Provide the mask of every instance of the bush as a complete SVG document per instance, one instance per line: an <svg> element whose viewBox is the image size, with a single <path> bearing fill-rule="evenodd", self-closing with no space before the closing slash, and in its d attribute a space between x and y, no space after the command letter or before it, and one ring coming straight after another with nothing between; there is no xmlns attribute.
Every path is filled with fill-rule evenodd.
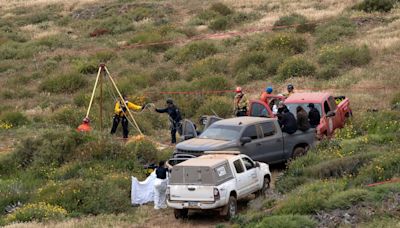
<svg viewBox="0 0 400 228"><path fill-rule="evenodd" d="M269 75L271 76L276 74L279 66L287 57L287 55L285 52L275 51L263 52L265 51L253 51L242 54L238 61L234 64L235 66L235 71L239 72L240 71L248 71L248 67L252 65L255 65L265 72L266 76Z"/></svg>
<svg viewBox="0 0 400 228"><path fill-rule="evenodd" d="M319 80L320 79L328 80L336 77L339 76L340 72L337 66L333 64L328 64L319 69L316 76Z"/></svg>
<svg viewBox="0 0 400 228"><path fill-rule="evenodd" d="M71 127L74 128L78 126L81 124L83 117L84 119L85 114L83 110L80 110L75 107L70 107L66 106L59 109L52 115L50 119L52 123L59 124L63 124Z"/></svg>
<svg viewBox="0 0 400 228"><path fill-rule="evenodd" d="M151 77L158 82L161 81L174 81L180 79L180 73L177 71L171 66L162 66L160 67L159 67L153 72Z"/></svg>
<svg viewBox="0 0 400 228"><path fill-rule="evenodd" d="M76 215L83 214L97 215L103 213L119 213L127 211L131 206L128 199L130 194L130 179L120 175L112 178L114 179L105 178L105 180L85 180L79 179L73 180L67 180L60 183L50 182L45 186L42 189L38 194L37 201L42 201L61 206L71 213Z"/></svg>
<svg viewBox="0 0 400 228"><path fill-rule="evenodd" d="M355 67L364 65L369 63L372 58L370 54L369 50L367 46L358 47L346 46L329 46L321 49L320 53L318 57L318 61L320 64L331 65L335 65L341 67Z"/></svg>
<svg viewBox="0 0 400 228"><path fill-rule="evenodd" d="M231 88L231 84L230 83L225 77L216 75L217 76L212 76L204 77L198 80L193 82L193 89L200 90L227 90Z"/></svg>
<svg viewBox="0 0 400 228"><path fill-rule="evenodd" d="M66 217L68 213L65 209L59 206L48 204L44 202L37 203L32 203L24 205L23 207L19 208L12 213L6 216L6 222L10 223L15 222L23 222L36 221L40 222L52 220L58 220L62 219Z"/></svg>
<svg viewBox="0 0 400 228"><path fill-rule="evenodd" d="M248 66L246 69L241 71L236 74L236 83L239 84L245 84L251 81L258 80L262 80L266 78L267 74L266 70L257 66L252 64L253 65Z"/></svg>
<svg viewBox="0 0 400 228"><path fill-rule="evenodd" d="M89 104L90 98L90 94L87 94L83 92L81 93L80 93L74 97L74 104L79 107L87 107Z"/></svg>
<svg viewBox="0 0 400 228"><path fill-rule="evenodd" d="M226 30L229 26L229 20L224 17L218 17L210 23L209 28L215 31L219 31Z"/></svg>
<svg viewBox="0 0 400 228"><path fill-rule="evenodd" d="M375 153L367 153L336 159L334 159L319 163L319 164L307 167L304 170L304 175L310 177L322 179L331 178L335 178L342 177L346 175L356 175L361 167L371 161L376 155Z"/></svg>
<svg viewBox="0 0 400 228"><path fill-rule="evenodd" d="M394 6L396 2L396 0L364 0L364 1L354 6L353 9L361 10L369 13L374 12L389 12Z"/></svg>
<svg viewBox="0 0 400 228"><path fill-rule="evenodd" d="M396 110L400 110L400 92L398 92L394 94L392 99L391 100L392 109Z"/></svg>
<svg viewBox="0 0 400 228"><path fill-rule="evenodd" d="M76 60L75 62L74 60L75 67L79 73L84 74L95 74L97 73L99 68L98 64L94 61L82 60Z"/></svg>
<svg viewBox="0 0 400 228"><path fill-rule="evenodd" d="M305 228L305 227L309 228L318 226L317 225L317 223L313 220L308 217L309 216L295 215L277 215L273 216L270 216L266 217L259 222L254 226L257 228L294 228L301 227Z"/></svg>
<svg viewBox="0 0 400 228"><path fill-rule="evenodd" d="M344 187L344 184L338 181L330 182L317 181L312 183L304 185L298 188L294 191L289 194L287 198L284 199L278 203L276 213L279 214L307 214L314 213L325 208L327 199L334 193L343 191Z"/></svg>
<svg viewBox="0 0 400 228"><path fill-rule="evenodd" d="M371 194L366 190L362 189L350 189L348 190L334 193L333 195L329 197L326 207L330 209L347 209L356 204L359 202L365 201L369 198Z"/></svg>
<svg viewBox="0 0 400 228"><path fill-rule="evenodd" d="M218 50L215 44L209 42L203 41L197 41L199 42L194 42L186 45L182 48L178 50L176 54L173 58L177 63L182 63L196 60L200 60L212 55L217 54Z"/></svg>
<svg viewBox="0 0 400 228"><path fill-rule="evenodd" d="M205 76L216 74L225 74L229 72L228 62L226 59L218 57L211 57L198 61L191 65L191 66L188 71L188 75L187 75L186 79L190 81L195 78L201 78Z"/></svg>
<svg viewBox="0 0 400 228"><path fill-rule="evenodd" d="M389 152L383 155L376 158L367 166L360 170L359 175L355 178L354 182L357 184L369 184L390 179L400 174L400 152L396 151Z"/></svg>
<svg viewBox="0 0 400 228"><path fill-rule="evenodd" d="M149 51L145 49L133 49L135 50L130 50L124 53L123 55L126 60L131 63L138 63L142 65L142 66L146 66L150 64L155 62L155 58L154 54Z"/></svg>
<svg viewBox="0 0 400 228"><path fill-rule="evenodd" d="M293 13L293 14L285 16L279 18L279 20L274 23L274 30L281 30L285 29L296 28L296 32L302 32L300 33L309 32L313 32L315 28L315 24L311 24L307 19L305 16L299 14Z"/></svg>
<svg viewBox="0 0 400 228"><path fill-rule="evenodd" d="M0 115L0 120L4 122L12 125L13 126L20 126L29 123L29 121L25 115L20 112L5 112Z"/></svg>
<svg viewBox="0 0 400 228"><path fill-rule="evenodd" d="M233 112L232 113L233 108L231 99L230 99L226 97L213 97L215 96L208 98L198 109L196 116L208 115L212 115L217 114L219 117L224 118L228 118L232 116Z"/></svg>
<svg viewBox="0 0 400 228"><path fill-rule="evenodd" d="M301 36L295 34L285 33L282 33L274 35L264 38L262 37L257 39L249 44L250 52L255 50L260 51L270 52L268 51L274 50L278 52L287 52L291 54L297 54L302 53L306 51L308 47L307 41Z"/></svg>
<svg viewBox="0 0 400 228"><path fill-rule="evenodd" d="M278 69L278 76L280 80L284 80L288 79L292 77L308 76L312 76L315 74L315 70L316 70L315 66L303 58L301 57L294 57L287 59Z"/></svg>
<svg viewBox="0 0 400 228"><path fill-rule="evenodd" d="M87 81L82 75L78 74L70 73L72 74L56 75L58 76L53 75L53 76L48 78L41 82L40 86L40 90L54 93L72 93L79 89L83 88L87 85Z"/></svg>
<svg viewBox="0 0 400 228"><path fill-rule="evenodd" d="M233 12L229 7L224 4L219 2L220 3L214 3L210 8L210 10L212 10L224 16L228 15L233 13Z"/></svg>
<svg viewBox="0 0 400 228"><path fill-rule="evenodd" d="M339 18L328 23L317 26L316 30L317 44L329 44L338 41L343 37L348 37L354 35L356 31L356 26L350 19L342 17Z"/></svg>
<svg viewBox="0 0 400 228"><path fill-rule="evenodd" d="M142 164L146 164L157 163L158 158L157 156L159 151L157 149L154 143L148 140L144 139L144 140L135 141L128 144L128 150L129 150L133 151L136 156L138 161Z"/></svg>
<svg viewBox="0 0 400 228"><path fill-rule="evenodd" d="M309 182L313 179L302 176L283 176L282 178L278 179L276 184L276 188L279 192L284 193L289 192L295 189L299 186Z"/></svg>

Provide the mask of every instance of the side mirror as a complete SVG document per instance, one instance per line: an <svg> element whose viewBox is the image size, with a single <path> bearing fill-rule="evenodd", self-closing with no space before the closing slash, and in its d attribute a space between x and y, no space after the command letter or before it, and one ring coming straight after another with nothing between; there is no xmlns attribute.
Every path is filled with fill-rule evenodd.
<svg viewBox="0 0 400 228"><path fill-rule="evenodd" d="M332 117L336 115L337 114L333 111L329 111L326 116L328 117Z"/></svg>
<svg viewBox="0 0 400 228"><path fill-rule="evenodd" d="M258 163L256 160L255 165L255 167L260 167L259 161Z"/></svg>
<svg viewBox="0 0 400 228"><path fill-rule="evenodd" d="M242 137L241 139L240 137L240 142L242 146L246 144L247 143L251 142L252 141L250 137Z"/></svg>

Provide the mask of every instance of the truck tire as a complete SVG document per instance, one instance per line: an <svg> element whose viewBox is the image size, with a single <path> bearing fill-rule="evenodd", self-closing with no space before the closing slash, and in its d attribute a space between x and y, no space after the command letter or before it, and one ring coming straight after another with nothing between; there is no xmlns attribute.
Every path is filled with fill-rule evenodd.
<svg viewBox="0 0 400 228"><path fill-rule="evenodd" d="M292 159L294 159L303 155L306 153L306 149L302 147L296 147L293 151L292 155Z"/></svg>
<svg viewBox="0 0 400 228"><path fill-rule="evenodd" d="M181 218L183 219L188 217L188 209L174 209L174 215L176 219L180 219Z"/></svg>
<svg viewBox="0 0 400 228"><path fill-rule="evenodd" d="M265 175L263 182L262 188L258 191L256 193L256 197L260 197L265 196L266 191L269 189L270 185L270 179L266 176Z"/></svg>
<svg viewBox="0 0 400 228"><path fill-rule="evenodd" d="M226 221L227 219L228 221L232 218L237 214L237 201L235 197L234 196L230 196L229 199L227 206L226 204L227 210L227 212L225 216L224 215Z"/></svg>

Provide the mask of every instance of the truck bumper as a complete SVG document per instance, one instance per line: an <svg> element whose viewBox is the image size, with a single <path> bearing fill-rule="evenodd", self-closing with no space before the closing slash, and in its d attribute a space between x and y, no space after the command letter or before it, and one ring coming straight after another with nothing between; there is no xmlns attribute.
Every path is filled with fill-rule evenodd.
<svg viewBox="0 0 400 228"><path fill-rule="evenodd" d="M221 200L219 200L215 202L198 202L178 201L173 201L167 200L167 205L172 208L177 209L215 209L223 207L226 204Z"/></svg>

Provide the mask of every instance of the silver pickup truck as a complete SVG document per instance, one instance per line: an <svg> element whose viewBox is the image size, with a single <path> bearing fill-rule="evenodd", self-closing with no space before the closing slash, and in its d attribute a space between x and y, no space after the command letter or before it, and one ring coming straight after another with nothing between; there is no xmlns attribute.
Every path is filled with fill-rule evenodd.
<svg viewBox="0 0 400 228"><path fill-rule="evenodd" d="M290 135L281 131L277 119L273 118L249 117L239 117L220 120L210 125L200 136L182 142L177 144L174 156L170 161L172 165L180 162L180 160L185 160L192 156L197 156L201 155L206 151L230 151L235 150L247 155L254 160L264 162L268 164L280 163L292 158L305 154L309 148L313 146L316 138L316 134L315 129L311 129L305 132L299 131Z"/></svg>

